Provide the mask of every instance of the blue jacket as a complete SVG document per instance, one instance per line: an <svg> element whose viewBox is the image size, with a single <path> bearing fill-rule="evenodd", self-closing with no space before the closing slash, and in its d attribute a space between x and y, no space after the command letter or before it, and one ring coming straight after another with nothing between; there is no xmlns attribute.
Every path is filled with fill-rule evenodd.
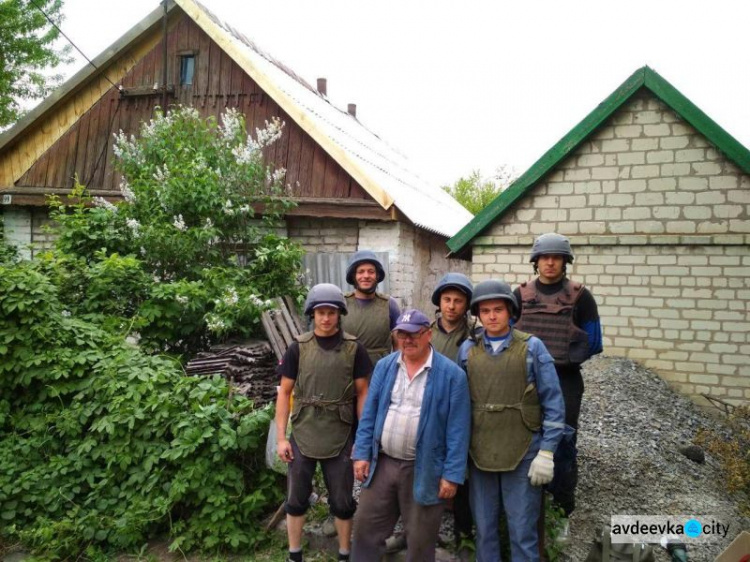
<svg viewBox="0 0 750 562"><path fill-rule="evenodd" d="M471 413L467 378L462 369L435 350L424 393L417 433L416 454L414 472L414 500L421 505L432 505L442 502L438 497L440 478L459 484L464 482L470 437ZM377 362L371 381L363 413L359 423L352 459L370 461L369 477L363 485L368 487L376 470L381 438L398 370L399 352L394 352Z"/></svg>

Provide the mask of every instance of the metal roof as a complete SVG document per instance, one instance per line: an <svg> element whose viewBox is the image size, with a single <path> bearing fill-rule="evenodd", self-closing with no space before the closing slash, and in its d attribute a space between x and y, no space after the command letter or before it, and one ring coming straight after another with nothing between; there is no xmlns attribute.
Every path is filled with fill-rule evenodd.
<svg viewBox="0 0 750 562"><path fill-rule="evenodd" d="M176 0L177 4L191 16L201 28L220 44L219 39L229 39L232 48L225 49L302 128L306 131L386 209L393 203L414 225L450 238L472 219L473 215L437 185L431 185L417 174L406 157L387 143L347 112L338 108L287 68L260 49L244 35L219 18L195 0ZM209 21L197 14L196 9L207 17Z"/></svg>
<svg viewBox="0 0 750 562"><path fill-rule="evenodd" d="M417 227L451 238L474 216L437 185L430 184L417 174L406 157L348 113L336 107L292 71L260 49L249 39L195 0L170 0L167 8L171 12L177 5L205 32L306 132L363 187L366 192L386 210L394 206ZM69 97L100 72L87 66L71 78L9 130L0 135L0 148L10 144L36 120L51 111L58 102ZM94 60L97 66L106 68L107 63L137 41L141 35L155 29L159 23L163 9L158 7Z"/></svg>

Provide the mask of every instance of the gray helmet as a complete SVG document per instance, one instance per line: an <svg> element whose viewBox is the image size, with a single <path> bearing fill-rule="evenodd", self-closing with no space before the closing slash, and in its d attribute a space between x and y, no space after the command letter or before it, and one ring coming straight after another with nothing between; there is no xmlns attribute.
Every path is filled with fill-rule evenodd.
<svg viewBox="0 0 750 562"><path fill-rule="evenodd" d="M473 285L467 276L461 273L453 273L451 272L444 275L438 283L432 295L432 302L435 306L439 306L441 293L447 289L456 289L466 294L468 301L471 301L473 292Z"/></svg>
<svg viewBox="0 0 750 562"><path fill-rule="evenodd" d="M535 262L543 255L560 255L564 256L567 263L573 263L574 257L569 240L565 236L555 233L547 233L541 235L536 238L533 244L530 258L530 262Z"/></svg>
<svg viewBox="0 0 750 562"><path fill-rule="evenodd" d="M313 314L313 309L319 306L324 305L338 308L343 316L347 314L347 305L342 291L338 286L328 283L321 283L312 287L309 292L306 299L304 309L304 314L309 315Z"/></svg>
<svg viewBox="0 0 750 562"><path fill-rule="evenodd" d="M357 267L363 263L371 263L375 266L377 273L377 284L383 281L385 277L385 271L382 264L379 260L374 252L370 250L361 250L354 253L349 260L346 271L346 282L353 286L355 285L355 276Z"/></svg>
<svg viewBox="0 0 750 562"><path fill-rule="evenodd" d="M473 296L471 302L471 313L478 318L478 304L484 301L500 299L505 300L510 302L512 306L511 312L514 317L517 314L518 306L516 298L509 284L503 281L497 280L488 280L480 282L474 289Z"/></svg>

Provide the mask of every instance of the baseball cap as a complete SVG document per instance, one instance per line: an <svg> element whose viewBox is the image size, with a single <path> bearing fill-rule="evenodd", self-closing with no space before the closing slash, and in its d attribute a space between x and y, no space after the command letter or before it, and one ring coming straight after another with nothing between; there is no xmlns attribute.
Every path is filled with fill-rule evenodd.
<svg viewBox="0 0 750 562"><path fill-rule="evenodd" d="M422 329L430 326L430 321L424 313L417 309L408 309L401 314L398 318L395 326L392 331L403 331L412 333L416 333Z"/></svg>

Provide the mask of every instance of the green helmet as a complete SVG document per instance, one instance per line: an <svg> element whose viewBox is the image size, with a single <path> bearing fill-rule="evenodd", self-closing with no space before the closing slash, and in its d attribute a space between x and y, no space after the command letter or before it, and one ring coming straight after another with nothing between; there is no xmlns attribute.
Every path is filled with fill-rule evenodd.
<svg viewBox="0 0 750 562"><path fill-rule="evenodd" d="M342 290L336 285L328 283L321 283L312 287L309 292L306 299L304 309L304 314L309 315L313 314L313 310L320 306L328 306L338 308L343 316L347 314L347 305Z"/></svg>
<svg viewBox="0 0 750 562"><path fill-rule="evenodd" d="M567 263L573 263L574 257L568 237L555 233L547 233L541 235L536 238L533 244L530 258L530 262L535 262L543 255L560 255L564 256Z"/></svg>
<svg viewBox="0 0 750 562"><path fill-rule="evenodd" d="M478 317L478 304L484 301L501 299L511 302L511 312L514 317L518 311L518 304L515 296L509 284L503 281L497 280L489 280L481 282L474 287L473 296L471 300L471 314Z"/></svg>

